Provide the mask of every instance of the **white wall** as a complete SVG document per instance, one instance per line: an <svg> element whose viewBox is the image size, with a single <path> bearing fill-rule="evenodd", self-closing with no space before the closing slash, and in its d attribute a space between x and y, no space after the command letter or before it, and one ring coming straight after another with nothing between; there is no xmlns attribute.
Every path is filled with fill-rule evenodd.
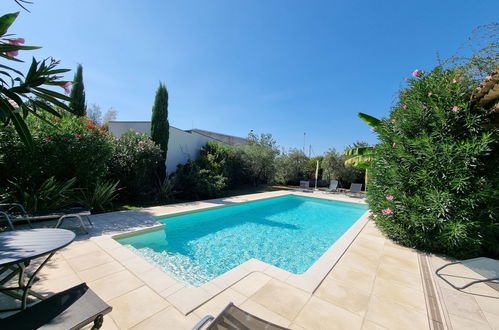
<svg viewBox="0 0 499 330"><path fill-rule="evenodd" d="M168 148L166 164L166 171L169 174L175 171L178 164L185 164L189 159L193 160L197 159L201 148L210 140L215 140L206 136L193 132L187 132L174 127L170 126ZM111 121L109 123L109 130L114 136L119 137L130 129L150 135L151 122Z"/></svg>

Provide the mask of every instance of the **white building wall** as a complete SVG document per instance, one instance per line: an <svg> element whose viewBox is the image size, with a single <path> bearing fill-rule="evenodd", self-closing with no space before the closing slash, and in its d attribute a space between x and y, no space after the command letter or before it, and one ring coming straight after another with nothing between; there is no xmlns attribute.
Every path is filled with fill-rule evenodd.
<svg viewBox="0 0 499 330"><path fill-rule="evenodd" d="M210 140L215 140L203 135L193 132L187 132L174 127L170 126L169 133L168 151L167 153L166 168L167 174L174 173L178 164L184 164L189 160L195 160L199 155L200 149ZM151 122L109 121L109 130L114 136L119 137L131 129L137 132L143 133L150 135Z"/></svg>

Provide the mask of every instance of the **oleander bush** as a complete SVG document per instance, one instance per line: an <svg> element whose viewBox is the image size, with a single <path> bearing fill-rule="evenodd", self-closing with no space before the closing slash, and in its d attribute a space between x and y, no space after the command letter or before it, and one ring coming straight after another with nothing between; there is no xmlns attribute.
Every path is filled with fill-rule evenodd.
<svg viewBox="0 0 499 330"><path fill-rule="evenodd" d="M161 167L162 157L162 152L159 146L152 141L146 134L135 132L132 129L113 142L113 151L111 156L107 162L107 178L113 181L119 181L120 195L120 199L127 202L141 200L156 200L156 195L161 184L158 173Z"/></svg>
<svg viewBox="0 0 499 330"><path fill-rule="evenodd" d="M447 69L440 66L428 73L418 70L412 73L414 77L400 93L399 101L390 113L389 118L382 120L375 128L381 142L375 146L374 159L369 170L370 179L368 194L368 201L375 222L389 237L405 245L429 251L446 254L460 258L472 257L485 254L499 256L499 227L498 216L499 194L499 165L498 131L490 124L485 109L470 106L470 97L478 82L459 67Z"/></svg>

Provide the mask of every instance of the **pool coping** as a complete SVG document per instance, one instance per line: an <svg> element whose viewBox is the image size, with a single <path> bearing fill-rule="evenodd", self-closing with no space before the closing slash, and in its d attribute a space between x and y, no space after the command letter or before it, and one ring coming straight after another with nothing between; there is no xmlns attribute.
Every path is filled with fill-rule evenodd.
<svg viewBox="0 0 499 330"><path fill-rule="evenodd" d="M242 279L254 272L261 272L273 278L287 283L308 293L313 293L321 283L365 226L369 220L370 211L368 210L318 259L304 274L294 274L285 270L253 258L198 287L190 287L170 276L148 261L116 241L113 237L122 237L132 234L157 230L165 225L163 223L141 230L136 230L117 235L106 235L90 238L115 259L137 276L147 285L185 315L188 314L207 301L211 299ZM288 191L276 196L297 195L332 200L365 204L365 201L338 199L335 195L327 194L313 194L294 191ZM199 207L199 211L212 209L213 206ZM235 201L233 205L250 202L248 200L242 200L239 202ZM250 201L269 199L264 197L254 199ZM170 213L172 214L183 213L179 211Z"/></svg>

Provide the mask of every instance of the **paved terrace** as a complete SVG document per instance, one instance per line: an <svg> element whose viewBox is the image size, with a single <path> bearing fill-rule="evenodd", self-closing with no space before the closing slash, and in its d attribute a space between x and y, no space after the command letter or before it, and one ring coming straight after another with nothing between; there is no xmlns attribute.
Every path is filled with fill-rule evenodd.
<svg viewBox="0 0 499 330"><path fill-rule="evenodd" d="M426 255L398 245L383 236L371 221L367 223L333 268L329 271L315 291L308 292L286 282L291 274L272 266L258 269L220 292L216 287L206 288L218 294L187 314L174 306L171 299L183 287L174 281L164 281L164 273L138 256L132 258L121 252L119 245L108 245L103 237L158 225L152 216L178 212L281 195L290 192L272 192L207 201L179 204L144 209L137 211L116 212L91 216L95 226L88 235L79 235L77 241L58 253L42 272L33 290L49 294L61 291L82 282L86 282L103 299L114 308L105 318L103 329L190 329L206 314L216 315L230 302L260 317L283 326L297 329L499 329L499 292L492 286L478 284L463 292L455 290L434 275L434 270L447 261L441 258ZM447 279L458 285L481 276L461 266L452 266L445 272ZM320 195L325 198L359 202L359 199L336 195ZM73 224L68 221L65 225L66 229ZM0 304L8 303L3 296Z"/></svg>

